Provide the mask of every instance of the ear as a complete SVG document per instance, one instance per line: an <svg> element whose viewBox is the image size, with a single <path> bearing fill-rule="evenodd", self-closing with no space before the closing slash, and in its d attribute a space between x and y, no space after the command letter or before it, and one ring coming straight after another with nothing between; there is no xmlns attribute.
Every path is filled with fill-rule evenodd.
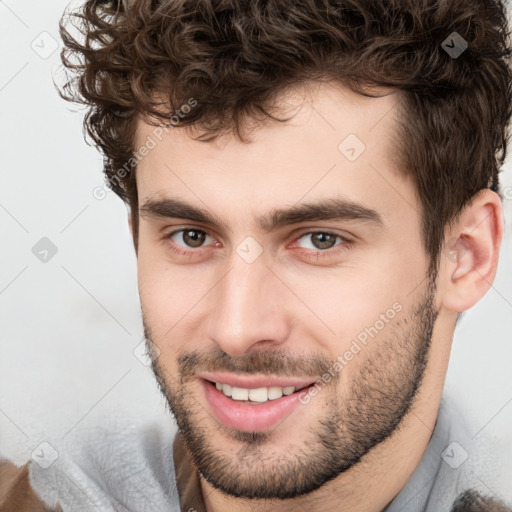
<svg viewBox="0 0 512 512"><path fill-rule="evenodd" d="M500 248L503 235L503 224L501 199L495 192L485 189L477 193L469 205L464 208L456 222L450 226L446 236L441 258L442 262L440 273L442 290L442 306L454 312L462 312L474 306L489 290L496 276Z"/></svg>

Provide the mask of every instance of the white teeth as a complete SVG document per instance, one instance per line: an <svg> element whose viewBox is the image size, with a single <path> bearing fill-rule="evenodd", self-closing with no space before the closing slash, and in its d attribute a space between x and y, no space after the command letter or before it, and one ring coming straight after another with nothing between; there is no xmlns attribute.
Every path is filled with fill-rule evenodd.
<svg viewBox="0 0 512 512"><path fill-rule="evenodd" d="M221 387L222 392L227 396L230 397L232 396L232 388L230 385L226 384L222 384ZM216 385L218 385L217 383ZM217 389L219 389L218 387Z"/></svg>
<svg viewBox="0 0 512 512"><path fill-rule="evenodd" d="M283 395L283 388L279 387L269 387L268 390L268 399L271 400L277 399L282 397Z"/></svg>
<svg viewBox="0 0 512 512"><path fill-rule="evenodd" d="M260 402L264 402L268 400L267 388L258 388L256 389L250 389L248 393L248 396L251 401Z"/></svg>
<svg viewBox="0 0 512 512"><path fill-rule="evenodd" d="M249 391L248 389L240 388L233 386L232 389L232 393L231 398L235 400L248 400L249 395Z"/></svg>
<svg viewBox="0 0 512 512"><path fill-rule="evenodd" d="M284 395L289 395L302 388L302 387L295 388L291 386L283 387L274 386L251 389L240 388L226 384L215 383L216 388L222 392L225 396L230 397L234 400L250 403L249 401L258 403L262 403L271 400L279 399Z"/></svg>

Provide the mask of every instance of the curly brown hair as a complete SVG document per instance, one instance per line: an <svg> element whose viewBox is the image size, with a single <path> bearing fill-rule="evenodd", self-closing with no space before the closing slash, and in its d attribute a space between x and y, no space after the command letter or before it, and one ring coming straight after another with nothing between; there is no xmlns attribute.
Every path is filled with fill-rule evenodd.
<svg viewBox="0 0 512 512"><path fill-rule="evenodd" d="M402 163L402 170L412 176L422 208L422 235L426 249L436 270L447 223L452 222L478 191L487 187L498 192L498 174L506 155L511 107L511 46L505 6L501 1L483 0L219 0L88 0L80 10L65 12L60 24L63 43L62 59L68 76L59 93L66 99L86 105L85 130L104 155L104 171L110 188L131 206L135 245L138 233L138 203L133 156L137 121L142 118L167 126L173 115L178 127L194 126L198 131L197 139L206 142L230 131L246 143L243 127L247 120L261 122L270 118L279 120L271 112L279 95L293 85L310 81L334 81L367 96L369 87L380 86L400 91L400 122L397 152ZM450 54L447 48L455 46L454 37L468 45L461 55ZM192 99L196 104L184 116L179 109Z"/></svg>

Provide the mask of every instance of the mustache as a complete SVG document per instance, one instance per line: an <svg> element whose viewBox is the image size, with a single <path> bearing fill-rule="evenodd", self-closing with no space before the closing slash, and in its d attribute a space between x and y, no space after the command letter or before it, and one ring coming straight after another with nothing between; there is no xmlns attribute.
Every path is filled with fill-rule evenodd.
<svg viewBox="0 0 512 512"><path fill-rule="evenodd" d="M191 379L200 371L206 371L210 372L221 371L251 374L257 373L265 375L292 376L320 377L331 368L334 362L318 354L293 356L282 351L259 351L250 353L234 358L218 347L206 352L192 351L181 354L178 358L178 369L183 380Z"/></svg>

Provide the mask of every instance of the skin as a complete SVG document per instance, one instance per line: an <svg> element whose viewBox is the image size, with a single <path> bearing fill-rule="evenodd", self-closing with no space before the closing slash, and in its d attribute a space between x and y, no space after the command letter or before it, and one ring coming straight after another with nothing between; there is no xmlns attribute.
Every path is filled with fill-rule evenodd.
<svg viewBox="0 0 512 512"><path fill-rule="evenodd" d="M222 228L180 218L167 218L141 213L137 248L139 291L147 336L160 351L152 367L202 474L201 486L208 511L257 511L321 510L380 512L399 493L420 461L434 429L448 363L457 314L468 309L486 293L494 280L503 230L500 198L490 190L480 191L454 224L446 227L446 240L435 281L427 277L429 261L421 240L421 209L412 181L401 172L394 148L398 115L396 92L377 98L362 97L334 84L318 84L286 92L280 103L293 118L285 123L267 122L255 128L247 145L229 134L207 144L193 140L194 130L173 129L140 161L136 175L140 205L163 198L176 198L206 210L223 222ZM272 431L249 433L225 428L212 417L195 375L198 370L223 369L263 375L318 376L350 348L353 340L397 302L402 308L336 375L309 403L299 406ZM265 231L255 219L279 208L341 196L378 212L382 226L355 219L309 221ZM363 141L367 149L352 163L337 148L350 132ZM235 251L249 235L257 241L263 252L250 264ZM186 227L208 234L201 246L190 246L180 233L167 240L163 236ZM344 237L322 250L315 245L310 232L330 233ZM155 128L140 120L136 143L142 145ZM185 372L179 357L193 353L200 359ZM243 499L251 490L268 499ZM278 496L286 490L292 498ZM178 255L172 247L187 251Z"/></svg>

